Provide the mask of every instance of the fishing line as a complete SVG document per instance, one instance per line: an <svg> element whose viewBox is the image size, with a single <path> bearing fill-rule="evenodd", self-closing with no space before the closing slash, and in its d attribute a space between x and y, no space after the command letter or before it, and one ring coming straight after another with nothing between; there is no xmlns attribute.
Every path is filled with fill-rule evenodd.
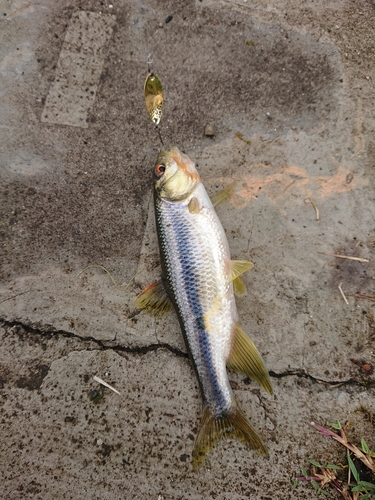
<svg viewBox="0 0 375 500"><path fill-rule="evenodd" d="M144 86L144 98L147 112L156 129L162 146L165 147L160 127L160 122L162 114L163 102L163 90L161 82L157 75L155 74L152 66L153 62L152 52L148 53L146 64L148 68L148 72ZM163 29L159 27L155 31L150 37L146 30L147 45L150 47L149 41L151 38L154 49L158 44L162 37L158 35L165 32ZM157 53L157 46L156 51Z"/></svg>

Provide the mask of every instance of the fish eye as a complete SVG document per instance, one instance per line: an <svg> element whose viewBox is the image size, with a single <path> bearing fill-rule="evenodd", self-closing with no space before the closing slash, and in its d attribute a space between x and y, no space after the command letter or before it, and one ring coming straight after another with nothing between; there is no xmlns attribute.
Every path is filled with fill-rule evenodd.
<svg viewBox="0 0 375 500"><path fill-rule="evenodd" d="M155 176L158 178L160 178L164 173L166 169L164 165L160 164L155 167Z"/></svg>

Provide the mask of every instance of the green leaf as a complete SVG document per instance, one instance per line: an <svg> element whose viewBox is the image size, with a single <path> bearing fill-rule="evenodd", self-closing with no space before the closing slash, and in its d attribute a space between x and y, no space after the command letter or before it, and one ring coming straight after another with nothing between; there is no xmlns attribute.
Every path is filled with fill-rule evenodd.
<svg viewBox="0 0 375 500"><path fill-rule="evenodd" d="M341 429L341 427L342 427L340 422L339 421L338 419L337 422L338 423L330 423L329 426L337 430Z"/></svg>
<svg viewBox="0 0 375 500"><path fill-rule="evenodd" d="M327 496L330 494L326 491L320 488L317 492L317 494L323 494Z"/></svg>
<svg viewBox="0 0 375 500"><path fill-rule="evenodd" d="M357 486L352 487L352 492L363 492L364 490L363 486L359 485L355 485Z"/></svg>
<svg viewBox="0 0 375 500"><path fill-rule="evenodd" d="M356 482L359 483L360 478L357 470L352 459L351 458L348 451L347 456L348 462L350 469L351 472Z"/></svg>
<svg viewBox="0 0 375 500"><path fill-rule="evenodd" d="M313 485L316 490L320 490L320 486L319 485L315 480L311 480L311 484Z"/></svg>
<svg viewBox="0 0 375 500"><path fill-rule="evenodd" d="M362 438L361 441L362 451L365 453L369 453L369 451L370 451L368 446L364 438Z"/></svg>
<svg viewBox="0 0 375 500"><path fill-rule="evenodd" d="M293 489L296 489L298 485L298 480L295 478L293 481Z"/></svg>
<svg viewBox="0 0 375 500"><path fill-rule="evenodd" d="M313 460L309 459L308 458L308 462L313 465L321 468L324 467L324 466Z"/></svg>
<svg viewBox="0 0 375 500"><path fill-rule="evenodd" d="M369 482L363 481L359 481L359 483L357 484L364 486L366 489L371 490L375 490L375 484Z"/></svg>
<svg viewBox="0 0 375 500"><path fill-rule="evenodd" d="M367 454L368 454L372 457L375 457L375 452L369 449L369 448L364 438L361 439L361 443L362 451Z"/></svg>
<svg viewBox="0 0 375 500"><path fill-rule="evenodd" d="M337 470L341 470L342 468L342 467L332 464L321 464L312 459L308 459L308 462L313 465L320 468L332 469Z"/></svg>
<svg viewBox="0 0 375 500"><path fill-rule="evenodd" d="M330 469L338 470L342 470L342 467L337 465L329 464L328 464L324 466L325 468Z"/></svg>
<svg viewBox="0 0 375 500"><path fill-rule="evenodd" d="M305 469L303 468L305 467L301 467L301 471L304 477L308 477L308 475Z"/></svg>

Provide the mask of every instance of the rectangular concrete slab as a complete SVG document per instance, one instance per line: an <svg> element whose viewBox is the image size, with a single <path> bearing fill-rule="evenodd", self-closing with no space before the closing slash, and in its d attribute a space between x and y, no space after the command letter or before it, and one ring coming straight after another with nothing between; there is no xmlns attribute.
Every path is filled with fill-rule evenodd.
<svg viewBox="0 0 375 500"><path fill-rule="evenodd" d="M87 128L88 126L87 117L94 103L98 85L104 62L106 46L112 34L113 26L115 22L115 16L92 12L80 11L73 14L67 30L64 43L58 60L55 79L49 91L41 118L41 122Z"/></svg>

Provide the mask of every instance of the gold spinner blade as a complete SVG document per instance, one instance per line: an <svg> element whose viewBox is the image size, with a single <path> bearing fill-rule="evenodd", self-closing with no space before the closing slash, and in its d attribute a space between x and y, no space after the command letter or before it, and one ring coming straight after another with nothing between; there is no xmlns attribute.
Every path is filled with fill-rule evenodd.
<svg viewBox="0 0 375 500"><path fill-rule="evenodd" d="M153 123L157 126L160 121L162 113L163 99L163 92L162 85L160 80L155 74L151 72L147 77L145 82L144 89L144 96L146 108L147 112L151 119Z"/></svg>

